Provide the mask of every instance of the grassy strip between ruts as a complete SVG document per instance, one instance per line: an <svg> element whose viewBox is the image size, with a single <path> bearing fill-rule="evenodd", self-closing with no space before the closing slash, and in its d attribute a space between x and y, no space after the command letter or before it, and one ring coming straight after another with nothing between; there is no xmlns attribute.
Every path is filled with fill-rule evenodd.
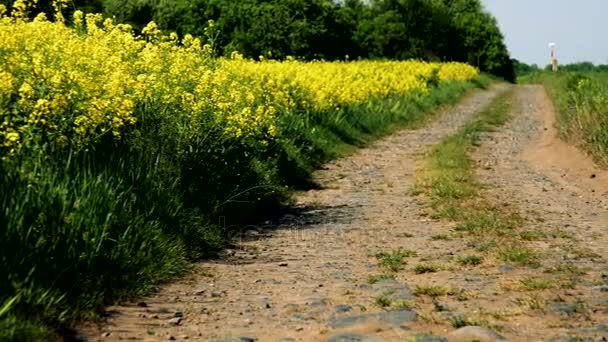
<svg viewBox="0 0 608 342"><path fill-rule="evenodd" d="M453 232L461 237L464 233L472 238L472 246L480 252L492 253L502 262L514 265L535 267L539 265L539 254L533 249L527 246L518 229L523 220L518 214L507 205L499 205L490 201L482 194L482 186L475 177L474 162L470 156L470 151L480 144L483 134L494 130L509 120L514 89L510 89L501 94L483 110L476 115L475 119L458 132L447 137L431 149L428 154L415 186L414 192L425 196L434 212L435 218L452 220L458 222Z"/></svg>

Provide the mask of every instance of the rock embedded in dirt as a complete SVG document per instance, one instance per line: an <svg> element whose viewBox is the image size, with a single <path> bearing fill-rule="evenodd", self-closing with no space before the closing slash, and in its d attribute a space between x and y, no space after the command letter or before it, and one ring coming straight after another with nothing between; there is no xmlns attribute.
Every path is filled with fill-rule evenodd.
<svg viewBox="0 0 608 342"><path fill-rule="evenodd" d="M408 300L412 300L415 298L411 292L410 288L406 285L402 284L394 279L387 279L378 282L372 285L372 289L375 293L375 297L383 296L392 301L401 300L407 301Z"/></svg>
<svg viewBox="0 0 608 342"><path fill-rule="evenodd" d="M373 314L352 315L340 317L335 317L329 320L328 324L331 328L338 329L346 328L367 323L377 323L393 327L401 327L403 324L417 321L417 315L414 310L405 309L401 310L397 310L389 311Z"/></svg>
<svg viewBox="0 0 608 342"><path fill-rule="evenodd" d="M608 286L596 286L592 288L594 291L603 292L608 292Z"/></svg>
<svg viewBox="0 0 608 342"><path fill-rule="evenodd" d="M549 305L549 307L551 311L557 314L568 316L574 314L580 310L580 304L574 303L553 303Z"/></svg>
<svg viewBox="0 0 608 342"><path fill-rule="evenodd" d="M181 321L182 323L183 318L181 317L175 317L168 320L169 325L170 324L175 325L180 325Z"/></svg>
<svg viewBox="0 0 608 342"><path fill-rule="evenodd" d="M348 305L340 305L336 306L335 309L334 309L336 313L343 313L351 311L353 308L352 306Z"/></svg>
<svg viewBox="0 0 608 342"><path fill-rule="evenodd" d="M507 339L505 337L492 330L485 327L477 326L466 326L456 330L452 332L448 335L448 340L451 342L468 342L472 341L485 342L491 342L505 340Z"/></svg>
<svg viewBox="0 0 608 342"><path fill-rule="evenodd" d="M255 342L256 340L257 339L250 337L243 336L239 337L226 337L220 340L222 342Z"/></svg>
<svg viewBox="0 0 608 342"><path fill-rule="evenodd" d="M383 342L384 339L374 336L362 334L354 333L345 333L343 334L335 335L328 338L327 342Z"/></svg>
<svg viewBox="0 0 608 342"><path fill-rule="evenodd" d="M608 324L601 324L599 325L590 327L586 327L578 328L576 330L581 332L590 333L608 333Z"/></svg>
<svg viewBox="0 0 608 342"><path fill-rule="evenodd" d="M445 303L435 302L433 303L435 311L442 312L449 311L450 309L448 305Z"/></svg>
<svg viewBox="0 0 608 342"><path fill-rule="evenodd" d="M564 335L559 335L561 336L554 336L547 340L547 342L593 342L593 340L591 339L582 339L579 337L568 336Z"/></svg>
<svg viewBox="0 0 608 342"><path fill-rule="evenodd" d="M312 307L324 307L328 305L329 303L328 299L324 298L311 298L305 303L308 305Z"/></svg>
<svg viewBox="0 0 608 342"><path fill-rule="evenodd" d="M416 342L448 342L448 339L444 337L435 336L431 334L425 333L419 333L412 336L412 340Z"/></svg>
<svg viewBox="0 0 608 342"><path fill-rule="evenodd" d="M515 270L515 267L508 265L501 265L497 266L497 269L502 272L509 272Z"/></svg>

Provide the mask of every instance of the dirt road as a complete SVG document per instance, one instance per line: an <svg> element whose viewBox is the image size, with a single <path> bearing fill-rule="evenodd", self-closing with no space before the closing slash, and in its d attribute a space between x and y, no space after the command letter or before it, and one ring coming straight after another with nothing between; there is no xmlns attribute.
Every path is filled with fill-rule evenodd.
<svg viewBox="0 0 608 342"><path fill-rule="evenodd" d="M600 341L608 336L608 175L577 150L556 139L551 106L542 88L537 86L517 86L513 109L513 120L499 131L486 136L473 156L478 163L478 177L485 186L484 195L499 203L511 204L525 219L524 228L530 232L530 243L543 254L538 267L519 267L502 264L491 258L476 266L460 266L455 259L475 250L474 243L452 233L453 223L428 218L428 209L421 198L411 195L415 172L427 149L459 128L507 86L500 86L470 96L422 129L398 132L329 165L315 174L321 188L297 195L297 203L287 214L263 227L252 227L223 259L198 263L195 272L183 279L165 286L157 293L136 303L110 307L107 321L99 328L84 329L87 340L111 341L127 339L151 341L167 340L222 341L416 341L498 340L529 341L576 341L576 337ZM380 268L376 255L400 249L408 255L406 266L393 273ZM436 297L418 296L420 289L443 286L452 290ZM416 272L414 266L427 262L441 266L431 272ZM387 301L398 304L388 308L382 304ZM549 280L534 285L540 278Z"/></svg>

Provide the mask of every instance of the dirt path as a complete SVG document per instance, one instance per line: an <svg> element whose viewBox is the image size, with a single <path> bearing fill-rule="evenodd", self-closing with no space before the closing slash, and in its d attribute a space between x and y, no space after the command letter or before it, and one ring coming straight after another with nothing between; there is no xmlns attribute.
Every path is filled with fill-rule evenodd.
<svg viewBox="0 0 608 342"><path fill-rule="evenodd" d="M544 125L550 125L549 104L541 87L518 87L513 121L501 131L487 136L474 156L479 162L479 177L488 186L487 195L495 201L512 203L528 219L525 229L542 232L529 242L544 252L540 268L503 266L489 260L476 267L463 267L454 262L457 257L475 250L475 246L465 239L450 236L453 224L426 218L427 210L421 200L411 195L414 172L425 151L462 125L505 87L472 95L421 130L398 132L348 157L329 164L315 175L324 188L300 194L292 212L264 227L253 227L234 250L221 260L200 263L195 272L186 278L165 286L156 294L138 304L109 307L110 316L101 330L88 330L88 340L110 341L126 339L156 341L168 339L206 341L398 341L417 336L417 341L438 341L465 339L493 340L503 337L517 341L570 341L569 336L608 336L608 267L604 258L608 249L607 192L605 173L595 170L580 182L576 175L589 173L586 165L579 161L565 173L559 158L538 158L556 154L552 129L543 130ZM394 279L369 279L388 272L378 267L377 253L398 250L413 252L405 268L392 274ZM536 291L523 290L516 286L522 278L540 275L555 275L556 286ZM449 294L433 299L415 296L415 289L428 288L433 284L450 287ZM462 318L499 331L501 335L479 328L454 331L455 322ZM415 265L429 262L442 266L437 271L419 274L413 270ZM386 299L397 304L389 310L381 308Z"/></svg>

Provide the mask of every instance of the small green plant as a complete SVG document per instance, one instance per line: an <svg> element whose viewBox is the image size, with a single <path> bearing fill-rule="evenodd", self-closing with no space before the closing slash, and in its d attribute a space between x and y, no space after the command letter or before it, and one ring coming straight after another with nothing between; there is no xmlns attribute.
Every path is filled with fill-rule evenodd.
<svg viewBox="0 0 608 342"><path fill-rule="evenodd" d="M394 275L388 275L384 274L382 275L373 275L369 276L367 280L368 284L375 284L382 281L393 279L395 279Z"/></svg>
<svg viewBox="0 0 608 342"><path fill-rule="evenodd" d="M535 295L536 296L532 296L524 298L517 298L515 301L518 305L536 311L543 312L543 314L546 310L546 301L540 297Z"/></svg>
<svg viewBox="0 0 608 342"><path fill-rule="evenodd" d="M473 248L479 252L486 252L498 246L497 242L494 240L491 240L487 241L475 241L470 243L469 246Z"/></svg>
<svg viewBox="0 0 608 342"><path fill-rule="evenodd" d="M515 265L520 266L524 266L537 267L540 265L539 260L540 256L538 252L532 248L517 244L514 244L502 249L499 253L500 258L505 262Z"/></svg>
<svg viewBox="0 0 608 342"><path fill-rule="evenodd" d="M414 292L413 292L415 296L428 296L433 298L443 296L449 295L453 295L454 291L446 287L441 286L427 285L416 285Z"/></svg>
<svg viewBox="0 0 608 342"><path fill-rule="evenodd" d="M542 290L549 289L555 287L555 283L552 279L533 277L526 277L522 279L521 278L520 283L523 288L527 290Z"/></svg>
<svg viewBox="0 0 608 342"><path fill-rule="evenodd" d="M419 264L414 267L413 270L416 274L432 273L436 272L440 269L439 266L432 264L426 263L422 263L424 264Z"/></svg>
<svg viewBox="0 0 608 342"><path fill-rule="evenodd" d="M392 291L386 291L388 292L384 292L378 296L377 296L375 300L375 304L383 308L389 307L392 303L392 301L389 297L392 293Z"/></svg>
<svg viewBox="0 0 608 342"><path fill-rule="evenodd" d="M442 240L448 241L453 239L448 235L446 234L437 234L432 236L431 235L431 240L435 241Z"/></svg>
<svg viewBox="0 0 608 342"><path fill-rule="evenodd" d="M375 304L382 308L403 309L409 309L413 307L412 303L408 301L399 299L392 299L391 296L394 292L394 291L389 290L384 292L375 298Z"/></svg>
<svg viewBox="0 0 608 342"><path fill-rule="evenodd" d="M475 266L481 264L483 261L483 257L476 255L467 255L459 257L458 257L456 261L460 264L464 266Z"/></svg>
<svg viewBox="0 0 608 342"><path fill-rule="evenodd" d="M379 266L385 269L395 272L399 271L405 263L405 258L415 256L417 255L415 251L400 248L396 250L386 253L382 252L375 255L379 261Z"/></svg>
<svg viewBox="0 0 608 342"><path fill-rule="evenodd" d="M530 230L526 230L519 233L520 238L527 241L533 241L540 240L544 238L546 238L547 234L543 231L539 229L534 229Z"/></svg>
<svg viewBox="0 0 608 342"><path fill-rule="evenodd" d="M404 300L393 300L391 304L391 308L398 309L410 309L414 307L414 306L411 302Z"/></svg>
<svg viewBox="0 0 608 342"><path fill-rule="evenodd" d="M453 328L456 329L464 327L473 325L477 325L481 326L484 324L479 324L479 323L470 319L465 316L459 315L460 316L455 316L448 319L448 320Z"/></svg>

